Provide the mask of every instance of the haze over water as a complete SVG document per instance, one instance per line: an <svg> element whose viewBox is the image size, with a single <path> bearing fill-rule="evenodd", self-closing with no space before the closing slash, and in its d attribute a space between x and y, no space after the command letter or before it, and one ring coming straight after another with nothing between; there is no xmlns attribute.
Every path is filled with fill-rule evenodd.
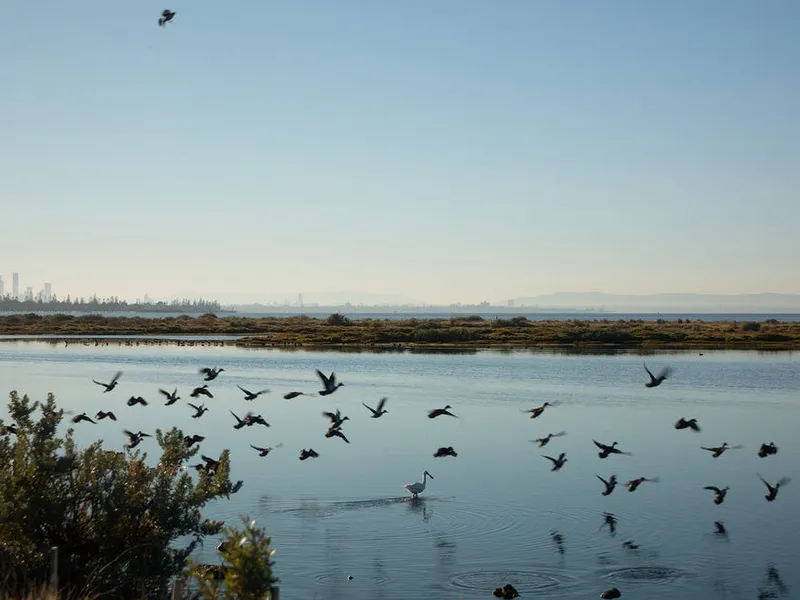
<svg viewBox="0 0 800 600"><path fill-rule="evenodd" d="M797 479L800 370L796 353L716 352L659 353L645 358L653 370L672 364L675 376L659 388L646 389L641 355L603 356L544 353L402 354L285 352L214 347L53 345L40 342L8 342L0 345L0 389L23 392L38 400L53 390L61 406L76 413L113 409L120 421L75 425L77 439L84 446L100 436L108 447L123 446L122 428L148 431L175 426L207 437L200 450L210 456L230 447L233 479L245 479L241 492L208 508L206 515L238 523L238 514L249 514L271 534L283 599L488 598L493 588L511 582L524 597L586 598L617 584L625 598L755 598L765 583L767 566L776 566L792 596L800 589L796 549L800 541L799 480L789 485L769 504L756 471L773 483L785 475ZM216 397L205 402L211 411L196 421L185 401L191 388L200 383L199 367L217 365L226 369L210 386ZM321 388L313 370L335 371L345 386L331 396L284 400L281 395L292 390L315 391ZM594 474L607 478L615 472L623 482L641 476L662 478L630 493L621 485L607 498ZM327 422L319 412L339 408L350 417L343 428L352 443L323 438ZM263 414L272 426L233 430L232 410L241 416L248 410ZM425 468L435 475L417 504L410 503L402 484L419 481ZM592 438L634 453L599 460ZM125 371L118 389L106 395L90 379L108 380L118 368ZM675 431L672 424L681 416L698 418L703 432ZM723 443L745 445L716 459L698 447ZM184 400L166 408L156 389L177 386ZM388 414L373 420L360 402L375 406L381 396L388 396ZM561 402L533 421L519 411L556 399ZM450 404L459 418L427 419L426 410ZM705 485L731 486L724 504L717 507ZM556 474L541 454L557 455L565 451L569 462ZM273 391L253 402L245 402L236 386ZM601 528L604 510L619 516L616 536ZM778 455L761 460L755 455L760 443L775 441ZM455 446L459 457L436 459L431 456L438 446ZM542 450L527 440L567 430ZM248 445L270 446L282 442L286 445L261 459ZM730 532L727 541L711 534L715 520L722 519ZM153 402L147 407L126 407L125 400L133 393ZM565 535L565 554L560 555L550 537L551 529ZM300 463L299 449L314 447L322 456ZM216 563L213 540L208 540L201 557ZM641 545L636 552L621 547L628 538ZM157 458L155 441L147 440L142 446Z"/></svg>

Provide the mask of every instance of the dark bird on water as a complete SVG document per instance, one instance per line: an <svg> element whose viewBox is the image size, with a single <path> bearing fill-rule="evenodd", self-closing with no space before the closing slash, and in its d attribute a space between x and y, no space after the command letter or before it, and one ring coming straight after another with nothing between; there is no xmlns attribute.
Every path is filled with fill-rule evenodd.
<svg viewBox="0 0 800 600"><path fill-rule="evenodd" d="M325 435L326 438L339 437L344 441L349 444L350 442L343 432L342 432L340 427L333 426L328 429Z"/></svg>
<svg viewBox="0 0 800 600"><path fill-rule="evenodd" d="M98 411L95 417L98 420L102 420L106 418L108 418L112 420L112 421L116 421L117 419L114 413L110 411L106 412L102 411Z"/></svg>
<svg viewBox="0 0 800 600"><path fill-rule="evenodd" d="M384 408L388 399L386 396L380 399L376 409L374 409L364 403L361 403L372 413L370 418L378 418L385 414L389 412Z"/></svg>
<svg viewBox="0 0 800 600"><path fill-rule="evenodd" d="M204 381L211 381L215 379L220 373L224 371L224 368L217 369L216 367L212 368L206 368L199 369L199 374L205 374Z"/></svg>
<svg viewBox="0 0 800 600"><path fill-rule="evenodd" d="M631 550L637 550L640 546L637 544L632 540L628 540L624 542L623 542L622 546Z"/></svg>
<svg viewBox="0 0 800 600"><path fill-rule="evenodd" d="M723 522L717 519L714 523L715 529L714 534L723 537L727 537L727 531L725 527Z"/></svg>
<svg viewBox="0 0 800 600"><path fill-rule="evenodd" d="M605 591L600 594L601 599L606 600L611 600L615 599L620 598L622 594L618 588L613 587Z"/></svg>
<svg viewBox="0 0 800 600"><path fill-rule="evenodd" d="M202 385L204 386L194 388L190 395L192 398L196 398L202 395L206 396L213 399L213 395L208 388L208 385Z"/></svg>
<svg viewBox="0 0 800 600"><path fill-rule="evenodd" d="M696 432L700 432L701 430L695 418L687 419L681 418L675 423L674 428L680 430L689 428Z"/></svg>
<svg viewBox="0 0 800 600"><path fill-rule="evenodd" d="M774 442L770 442L769 444L763 443L760 448L758 452L758 456L762 458L773 455L777 454L778 450Z"/></svg>
<svg viewBox="0 0 800 600"><path fill-rule="evenodd" d="M317 458L320 456L317 452L310 448L311 449L303 449L300 453L299 460L304 461L310 458Z"/></svg>
<svg viewBox="0 0 800 600"><path fill-rule="evenodd" d="M441 416L445 416L458 417L449 411L452 407L449 405L447 405L443 408L433 409L428 411L428 417L431 419Z"/></svg>
<svg viewBox="0 0 800 600"><path fill-rule="evenodd" d="M629 481L626 484L629 492L633 492L644 482L659 482L660 478L657 477L653 478L640 477Z"/></svg>
<svg viewBox="0 0 800 600"><path fill-rule="evenodd" d="M195 443L199 443L205 440L205 437L200 435L195 434L190 436L184 436L184 442L187 447L194 445Z"/></svg>
<svg viewBox="0 0 800 600"><path fill-rule="evenodd" d="M265 457L274 449L282 447L283 446L282 442L273 447L258 447L251 444L250 447L257 451L260 457Z"/></svg>
<svg viewBox="0 0 800 600"><path fill-rule="evenodd" d="M556 545L559 552L562 556L565 552L565 548L564 546L565 540L563 534L554 530L550 531L551 538Z"/></svg>
<svg viewBox="0 0 800 600"><path fill-rule="evenodd" d="M551 403L549 402L544 402L541 406L530 409L520 411L526 413L531 413L530 419L533 419L538 417L544 412L545 408L555 406L559 403L555 402Z"/></svg>
<svg viewBox="0 0 800 600"><path fill-rule="evenodd" d="M598 453L599 458L603 459L607 458L611 454L633 455L628 452L624 452L617 449L618 442L614 441L611 445L607 445L593 440L594 444L602 451Z"/></svg>
<svg viewBox="0 0 800 600"><path fill-rule="evenodd" d="M558 433L551 433L546 436L542 438L539 438L533 441L537 443L540 448L545 446L549 443L552 438L559 437L566 435L566 431L562 431Z"/></svg>
<svg viewBox="0 0 800 600"><path fill-rule="evenodd" d="M650 381L644 384L646 387L651 388L656 387L660 385L671 375L673 371L671 367L665 367L657 377L649 370L647 366L643 362L644 368L650 377Z"/></svg>
<svg viewBox="0 0 800 600"><path fill-rule="evenodd" d="M325 396L334 393L338 388L343 386L344 384L336 381L336 377L335 372L331 372L330 376L326 376L318 369L316 369L316 373L322 382L324 387L324 389L318 392L320 396Z"/></svg>
<svg viewBox="0 0 800 600"><path fill-rule="evenodd" d="M567 461L566 455L563 451L557 458L549 457L551 456L541 455L545 458L551 461L553 464L551 471L555 472L560 470L564 465Z"/></svg>
<svg viewBox="0 0 800 600"><path fill-rule="evenodd" d="M245 400L250 401L254 400L263 394L267 393L271 390L266 389L255 392L248 391L237 384L237 386L245 395Z"/></svg>
<svg viewBox="0 0 800 600"><path fill-rule="evenodd" d="M93 420L84 412L72 418L72 422L76 424L85 421L93 424L97 423Z"/></svg>
<svg viewBox="0 0 800 600"><path fill-rule="evenodd" d="M140 404L144 406L148 406L148 402L142 397L140 396L136 397L132 396L127 400L127 405L131 407Z"/></svg>
<svg viewBox="0 0 800 600"><path fill-rule="evenodd" d="M169 22L173 19L176 13L173 11L168 10L170 9L166 9L162 11L161 15L158 20L159 27L163 27Z"/></svg>
<svg viewBox="0 0 800 600"><path fill-rule="evenodd" d="M702 489L713 491L715 494L714 503L719 505L723 503L727 493L729 489L729 487L720 488L715 486L706 486Z"/></svg>
<svg viewBox="0 0 800 600"><path fill-rule="evenodd" d="M729 446L725 441L721 446L717 447L700 447L702 449L712 452L712 457L716 458L720 457L726 450L731 449L740 449L744 447L740 445L734 446Z"/></svg>
<svg viewBox="0 0 800 600"><path fill-rule="evenodd" d="M203 414L209 410L203 403L199 406L191 403L187 403L191 408L195 410L195 414L191 418L200 418Z"/></svg>
<svg viewBox="0 0 800 600"><path fill-rule="evenodd" d="M449 456L454 457L459 456L452 446L446 447L439 447L433 455L435 457L447 457Z"/></svg>
<svg viewBox="0 0 800 600"><path fill-rule="evenodd" d="M174 391L170 393L163 389L159 389L159 392L164 395L167 399L165 406L171 405L178 401L181 398L177 394L177 386Z"/></svg>
<svg viewBox="0 0 800 600"><path fill-rule="evenodd" d="M283 398L288 400L293 399L299 396L304 395L309 395L305 393L298 391L293 391L284 395Z"/></svg>
<svg viewBox="0 0 800 600"><path fill-rule="evenodd" d="M519 594L512 584L507 584L504 586L495 588L492 592L494 596L503 600L512 600L520 596Z"/></svg>
<svg viewBox="0 0 800 600"><path fill-rule="evenodd" d="M125 435L129 438L129 443L126 447L129 449L133 449L140 444L144 437L152 437L151 435L140 431L136 433L132 432L128 430L124 430Z"/></svg>
<svg viewBox="0 0 800 600"><path fill-rule="evenodd" d="M616 473L611 476L607 481L598 475L595 476L605 485L605 489L602 493L603 496L607 496L611 494L614 490L618 482Z"/></svg>
<svg viewBox="0 0 800 600"><path fill-rule="evenodd" d="M118 384L119 380L123 373L119 370L114 376L108 384L98 381L92 380L95 384L99 385L105 388L104 393L112 391Z"/></svg>
<svg viewBox="0 0 800 600"><path fill-rule="evenodd" d="M782 478L773 486L768 483L760 474L757 474L759 478L764 484L768 488L768 492L765 496L765 499L770 502L774 501L778 493L780 487L787 485L791 480L790 478L786 477Z"/></svg>
<svg viewBox="0 0 800 600"><path fill-rule="evenodd" d="M349 420L349 416L342 416L342 415L339 409L334 413L327 411L322 412L322 415L330 420L332 424L332 427L341 427L345 420Z"/></svg>

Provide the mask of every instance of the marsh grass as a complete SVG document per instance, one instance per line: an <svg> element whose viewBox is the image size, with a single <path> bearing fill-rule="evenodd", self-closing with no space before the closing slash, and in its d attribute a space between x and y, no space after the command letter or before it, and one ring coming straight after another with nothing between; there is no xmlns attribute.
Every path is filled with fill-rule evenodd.
<svg viewBox="0 0 800 600"><path fill-rule="evenodd" d="M478 316L463 316L435 319L349 319L337 313L326 318L299 316L262 318L203 316L198 317L182 316L161 318L52 315L45 316L33 314L0 317L0 334L11 335L50 334L98 336L187 335L240 335L237 345L251 347L469 348L512 347L649 348L654 349L681 348L800 349L800 322L784 322L773 319L761 322L749 321L706 321L685 319L663 320L532 320L522 317L488 319Z"/></svg>

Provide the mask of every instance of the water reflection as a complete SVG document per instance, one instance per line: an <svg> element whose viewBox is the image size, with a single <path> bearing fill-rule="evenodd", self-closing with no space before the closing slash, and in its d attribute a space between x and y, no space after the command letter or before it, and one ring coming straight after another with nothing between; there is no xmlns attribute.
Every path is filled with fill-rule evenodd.
<svg viewBox="0 0 800 600"><path fill-rule="evenodd" d="M428 523L433 515L433 509L428 510L427 501L419 497L413 498L403 498L402 500L407 503L408 509L413 512L421 515L423 522Z"/></svg>
<svg viewBox="0 0 800 600"><path fill-rule="evenodd" d="M758 600L769 600L788 596L789 588L784 582L777 568L768 564L763 584L759 589Z"/></svg>

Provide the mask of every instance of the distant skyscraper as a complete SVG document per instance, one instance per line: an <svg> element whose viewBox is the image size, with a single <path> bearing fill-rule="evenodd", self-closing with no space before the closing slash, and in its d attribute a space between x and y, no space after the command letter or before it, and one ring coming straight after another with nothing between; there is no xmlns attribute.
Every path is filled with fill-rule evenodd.
<svg viewBox="0 0 800 600"><path fill-rule="evenodd" d="M28 301L33 300L34 295L33 294L33 288L30 286L28 286L25 293L24 300Z"/></svg>
<svg viewBox="0 0 800 600"><path fill-rule="evenodd" d="M49 281L44 284L44 288L43 301L46 302L50 302L52 299L52 285Z"/></svg>
<svg viewBox="0 0 800 600"><path fill-rule="evenodd" d="M4 296L4 283L2 275L0 275L0 298L1 300Z"/></svg>
<svg viewBox="0 0 800 600"><path fill-rule="evenodd" d="M19 273L12 273L12 298L19 299Z"/></svg>
<svg viewBox="0 0 800 600"><path fill-rule="evenodd" d="M303 307L303 298L302 293L299 293L298 296L298 305L301 307Z"/></svg>

